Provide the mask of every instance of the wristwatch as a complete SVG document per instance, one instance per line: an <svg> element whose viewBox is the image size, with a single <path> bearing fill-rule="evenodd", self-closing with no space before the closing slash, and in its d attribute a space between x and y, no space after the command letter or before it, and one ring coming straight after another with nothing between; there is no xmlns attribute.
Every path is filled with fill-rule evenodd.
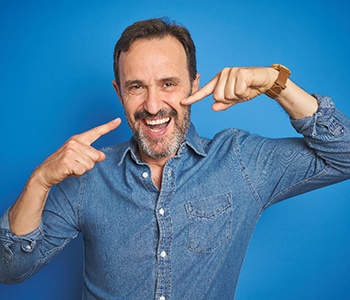
<svg viewBox="0 0 350 300"><path fill-rule="evenodd" d="M281 92L283 90L286 88L286 83L291 73L291 71L286 67L280 64L272 64L270 67L279 71L278 77L271 88L265 92L266 95L271 98L275 99Z"/></svg>

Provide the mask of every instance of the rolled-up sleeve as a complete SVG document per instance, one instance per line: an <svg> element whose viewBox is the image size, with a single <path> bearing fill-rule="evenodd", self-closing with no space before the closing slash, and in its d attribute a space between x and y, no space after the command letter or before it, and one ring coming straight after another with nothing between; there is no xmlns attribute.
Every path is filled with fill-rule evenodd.
<svg viewBox="0 0 350 300"><path fill-rule="evenodd" d="M297 132L303 135L303 137L285 138L274 139L261 137L257 135L245 134L239 135L236 142L237 154L241 158L242 171L246 174L247 182L255 194L262 210L280 201L329 185L346 180L350 178L350 119L337 109L331 98L319 95L313 95L318 100L319 108L313 116L290 121Z"/></svg>
<svg viewBox="0 0 350 300"><path fill-rule="evenodd" d="M1 256L0 265L1 272L0 273L0 283L14 283L21 282L32 274L39 263L45 261L45 258L40 250L40 246L43 235L42 224L35 230L28 234L20 236L15 235L10 231L8 215L9 213L9 208L3 215L0 220L0 252Z"/></svg>
<svg viewBox="0 0 350 300"><path fill-rule="evenodd" d="M336 109L335 105L329 97L316 94L315 97L317 98L319 105L317 112L311 117L291 121L294 128L303 135L306 142L309 147L315 150L316 154L325 161L327 165L344 174L344 179L349 176L350 172L350 119L343 114L343 113Z"/></svg>
<svg viewBox="0 0 350 300"><path fill-rule="evenodd" d="M5 283L9 284L23 281L41 269L57 256L66 245L79 234L80 230L72 223L77 222L76 213L79 206L70 202L79 193L79 180L75 178L68 178L62 182L51 191L45 206L41 223L38 228L28 234L19 236L12 233L9 224L9 209L4 213L0 219L0 283Z"/></svg>

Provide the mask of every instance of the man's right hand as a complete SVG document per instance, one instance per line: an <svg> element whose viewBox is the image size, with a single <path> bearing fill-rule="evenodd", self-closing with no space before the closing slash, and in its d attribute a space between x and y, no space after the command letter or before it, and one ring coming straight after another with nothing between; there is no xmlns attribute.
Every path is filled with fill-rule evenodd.
<svg viewBox="0 0 350 300"><path fill-rule="evenodd" d="M122 119L118 118L105 124L99 126L80 134L73 136L60 148L43 162L36 170L36 171L39 176L43 188L48 190L69 176L80 176L93 168L95 163L103 161L106 158L104 153L95 149L90 145L102 136L115 129L120 125Z"/></svg>
<svg viewBox="0 0 350 300"><path fill-rule="evenodd" d="M9 215L10 230L17 235L24 235L29 233L36 229L40 224L42 218L42 214L46 201L49 192L52 187L70 176L80 176L93 168L95 163L103 161L106 158L104 153L93 148L91 144L102 136L115 129L120 125L122 119L118 118L114 120L85 132L71 137L63 146L50 156L39 166L35 170L27 182L25 187L22 193L10 210Z"/></svg>

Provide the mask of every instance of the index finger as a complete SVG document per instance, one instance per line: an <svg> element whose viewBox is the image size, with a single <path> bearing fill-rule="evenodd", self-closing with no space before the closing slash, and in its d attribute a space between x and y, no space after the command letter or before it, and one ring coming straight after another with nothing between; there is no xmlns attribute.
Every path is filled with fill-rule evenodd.
<svg viewBox="0 0 350 300"><path fill-rule="evenodd" d="M76 139L85 144L90 145L102 136L117 128L121 123L121 119L120 118L116 118L116 119L102 125L96 127L80 134L76 135Z"/></svg>
<svg viewBox="0 0 350 300"><path fill-rule="evenodd" d="M219 77L217 74L214 78L203 87L196 92L190 96L186 98L181 101L181 104L185 105L189 105L199 101L213 93L217 84Z"/></svg>

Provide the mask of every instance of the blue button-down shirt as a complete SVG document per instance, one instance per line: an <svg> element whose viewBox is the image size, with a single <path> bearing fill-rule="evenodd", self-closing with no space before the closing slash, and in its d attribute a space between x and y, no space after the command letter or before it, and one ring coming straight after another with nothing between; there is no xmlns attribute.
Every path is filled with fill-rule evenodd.
<svg viewBox="0 0 350 300"><path fill-rule="evenodd" d="M0 246L0 282L18 282L33 274L50 261L72 239L82 232L84 238L85 254L83 299L233 299L239 274L250 238L261 213L269 206L279 201L316 188L350 178L350 120L340 113L329 98L319 96L319 111L312 117L291 121L294 126L305 138L269 139L234 129L223 130L211 140L199 137L192 125L176 156L169 160L164 167L160 191L153 183L150 167L137 157L137 145L135 140L102 150L107 154L107 159L79 178L72 177L65 180L53 189L48 198L40 228L25 236L15 236L10 232L7 211L1 219Z"/></svg>

